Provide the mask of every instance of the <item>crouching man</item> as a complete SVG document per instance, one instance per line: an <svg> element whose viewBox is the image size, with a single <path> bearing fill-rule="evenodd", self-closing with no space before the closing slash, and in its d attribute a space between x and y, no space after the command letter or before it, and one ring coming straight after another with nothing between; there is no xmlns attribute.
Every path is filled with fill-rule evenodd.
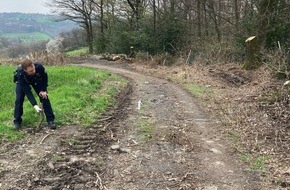
<svg viewBox="0 0 290 190"><path fill-rule="evenodd" d="M54 122L55 118L47 92L48 80L48 76L43 65L38 62L33 63L30 59L24 59L18 67L16 73L14 80L16 84L16 97L14 111L14 126L16 130L19 130L21 127L23 111L23 106L25 95L35 109L37 113L43 110L38 106L35 98L31 90L31 86L39 97L40 101L43 105L44 111L48 125L52 129L56 129L56 126Z"/></svg>

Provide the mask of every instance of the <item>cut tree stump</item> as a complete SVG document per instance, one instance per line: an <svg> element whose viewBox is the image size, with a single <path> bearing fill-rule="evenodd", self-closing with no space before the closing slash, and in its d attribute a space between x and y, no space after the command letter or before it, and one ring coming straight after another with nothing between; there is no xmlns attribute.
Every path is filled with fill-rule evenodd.
<svg viewBox="0 0 290 190"><path fill-rule="evenodd" d="M259 42L256 36L252 36L248 38L247 38L245 42L246 44L246 57L245 62L242 69L251 70L258 68L261 64L260 55L260 47Z"/></svg>

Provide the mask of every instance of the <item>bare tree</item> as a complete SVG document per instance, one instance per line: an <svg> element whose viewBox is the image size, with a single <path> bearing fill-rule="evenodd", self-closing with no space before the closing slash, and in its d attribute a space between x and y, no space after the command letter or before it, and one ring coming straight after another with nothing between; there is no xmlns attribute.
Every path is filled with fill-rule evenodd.
<svg viewBox="0 0 290 190"><path fill-rule="evenodd" d="M92 0L49 0L49 1L48 5L52 8L52 12L62 17L63 19L70 20L77 23L86 30L87 43L89 47L89 53L93 53L93 41L94 41L92 20L93 8L94 1Z"/></svg>
<svg viewBox="0 0 290 190"><path fill-rule="evenodd" d="M218 14L219 15L217 11L216 10L216 4L215 4L216 2L212 0L208 0L207 4L208 2L207 6L209 10L209 15L213 21L215 30L216 31L218 40L221 40L221 32L219 28L219 18Z"/></svg>
<svg viewBox="0 0 290 190"><path fill-rule="evenodd" d="M127 0L127 2L132 10L133 12L132 18L133 16L135 19L135 29L137 32L140 28L140 24L141 14L144 9L144 0Z"/></svg>

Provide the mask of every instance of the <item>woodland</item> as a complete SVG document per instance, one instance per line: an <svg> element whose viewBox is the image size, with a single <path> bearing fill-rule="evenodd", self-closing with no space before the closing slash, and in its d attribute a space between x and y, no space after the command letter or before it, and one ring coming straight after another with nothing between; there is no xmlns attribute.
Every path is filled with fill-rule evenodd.
<svg viewBox="0 0 290 190"><path fill-rule="evenodd" d="M277 50L284 53L289 50L290 26L289 13L290 15L290 0L220 0L216 1L212 0L198 0L194 1L182 0L128 0L124 1L116 0L79 0L75 1L65 0L49 0L48 4L55 14L77 23L86 32L86 40L90 53L96 52L123 53L129 54L131 45L137 52L146 52L151 55L155 55L161 53L166 53L176 56L185 56L190 50L195 55L201 55L207 63L225 61L231 62L240 60L245 53L245 40L249 37L256 36L259 49L266 53Z"/></svg>

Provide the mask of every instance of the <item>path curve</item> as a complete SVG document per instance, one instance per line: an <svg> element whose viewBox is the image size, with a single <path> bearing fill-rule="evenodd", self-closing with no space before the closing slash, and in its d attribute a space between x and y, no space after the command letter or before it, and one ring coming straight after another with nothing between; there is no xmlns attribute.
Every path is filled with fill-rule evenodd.
<svg viewBox="0 0 290 190"><path fill-rule="evenodd" d="M247 170L236 153L222 137L219 127L220 123L207 115L199 106L195 99L182 88L167 81L144 75L128 70L105 65L87 64L82 64L82 66L108 70L111 72L130 78L133 82L133 93L131 99L131 105L123 110L128 112L129 117L119 121L118 125L122 133L118 137L119 146L130 150L130 153L126 154L112 153L109 157L109 168L113 171L107 182L107 189L139 189L205 189L242 190L267 189L267 187L263 186L257 175ZM139 139L142 134L142 125L153 128L149 135L153 136L143 141ZM142 104L139 111L138 107L138 102Z"/></svg>

